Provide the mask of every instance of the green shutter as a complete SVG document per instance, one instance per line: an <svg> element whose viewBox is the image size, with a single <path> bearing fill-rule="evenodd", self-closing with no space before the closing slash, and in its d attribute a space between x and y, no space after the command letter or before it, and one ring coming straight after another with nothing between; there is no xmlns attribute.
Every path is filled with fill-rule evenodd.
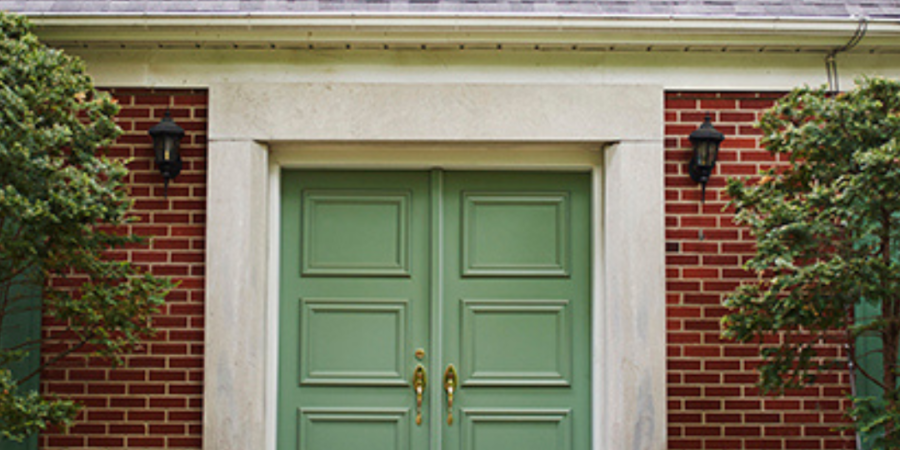
<svg viewBox="0 0 900 450"><path fill-rule="evenodd" d="M9 289L8 302L4 310L2 328L0 332L0 348L8 349L29 341L40 338L41 328L41 286L36 282L26 284L19 282L13 282ZM9 366L16 378L22 377L32 372L38 368L40 363L40 346L33 346L25 359ZM37 436L33 436L21 443L11 441L0 438L0 450L34 450L38 449ZM21 393L39 390L39 376L34 376L19 388Z"/></svg>
<svg viewBox="0 0 900 450"><path fill-rule="evenodd" d="M883 361L880 351L882 347L881 340L874 336L864 336L856 339L855 352L857 356L857 361L861 369L874 376L881 374ZM883 397L883 391L878 385L863 375L857 370L855 374L855 396L860 397ZM881 315L880 306L862 302L855 307L855 317L859 320L870 320ZM862 447L858 450L869 450L872 445L866 442L868 436L862 433Z"/></svg>

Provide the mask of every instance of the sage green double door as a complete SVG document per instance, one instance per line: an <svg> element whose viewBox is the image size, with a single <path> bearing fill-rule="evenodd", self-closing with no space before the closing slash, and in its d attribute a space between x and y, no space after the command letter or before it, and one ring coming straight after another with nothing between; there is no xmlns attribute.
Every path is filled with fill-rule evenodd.
<svg viewBox="0 0 900 450"><path fill-rule="evenodd" d="M279 334L278 450L585 450L590 446L590 288L589 175L580 173L434 172L374 172L288 171L283 173ZM416 389L425 377L419 406ZM452 406L446 381L454 385Z"/></svg>

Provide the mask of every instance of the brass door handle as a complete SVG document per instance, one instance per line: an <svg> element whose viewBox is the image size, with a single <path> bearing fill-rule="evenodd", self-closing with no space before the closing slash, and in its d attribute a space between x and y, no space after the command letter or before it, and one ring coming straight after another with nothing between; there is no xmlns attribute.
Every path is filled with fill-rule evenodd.
<svg viewBox="0 0 900 450"><path fill-rule="evenodd" d="M423 397L427 382L427 376L425 368L422 364L418 364L414 370L413 379L413 385L416 396L416 424L421 426L422 420L422 409Z"/></svg>
<svg viewBox="0 0 900 450"><path fill-rule="evenodd" d="M449 364L444 373L443 382L444 388L447 395L447 399L448 417L447 421L448 425L453 425L453 405L454 393L458 385L458 379L457 372L453 364Z"/></svg>

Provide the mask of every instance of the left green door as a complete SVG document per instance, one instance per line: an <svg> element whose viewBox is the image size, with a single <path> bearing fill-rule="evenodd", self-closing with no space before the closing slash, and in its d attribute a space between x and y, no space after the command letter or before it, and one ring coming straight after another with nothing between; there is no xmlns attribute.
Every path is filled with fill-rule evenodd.
<svg viewBox="0 0 900 450"><path fill-rule="evenodd" d="M302 172L284 172L282 195L282 238L278 423L278 448L296 450L387 450L428 449L430 416L422 413L422 423L417 425L414 417L416 400L410 381L417 364L427 364L416 359L416 349L429 347L429 174L417 172L376 173Z"/></svg>

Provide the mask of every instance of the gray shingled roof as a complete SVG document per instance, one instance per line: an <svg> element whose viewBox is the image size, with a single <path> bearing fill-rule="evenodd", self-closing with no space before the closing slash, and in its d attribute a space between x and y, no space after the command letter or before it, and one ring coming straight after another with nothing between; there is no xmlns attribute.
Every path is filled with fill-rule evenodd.
<svg viewBox="0 0 900 450"><path fill-rule="evenodd" d="M887 20L900 19L900 0L803 0L783 1L761 0L689 0L685 1L665 0L0 0L0 9L34 15L64 16L69 15L215 15L219 16L333 14L450 14L473 15L602 16L734 17L756 18L834 18L864 17Z"/></svg>

